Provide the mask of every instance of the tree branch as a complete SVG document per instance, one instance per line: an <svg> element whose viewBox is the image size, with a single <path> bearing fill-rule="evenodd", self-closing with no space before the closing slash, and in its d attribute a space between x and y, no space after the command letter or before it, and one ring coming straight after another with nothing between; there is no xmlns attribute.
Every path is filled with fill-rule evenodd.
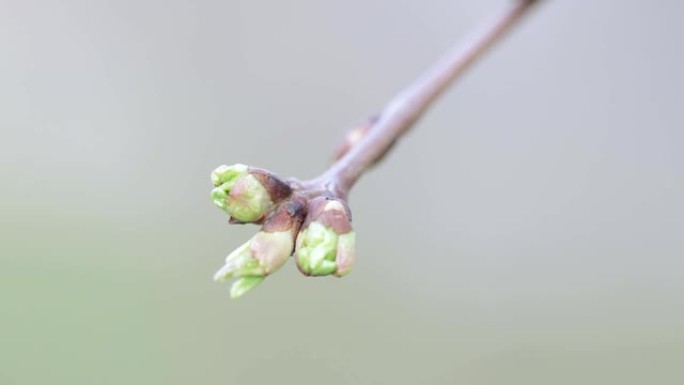
<svg viewBox="0 0 684 385"><path fill-rule="evenodd" d="M315 179L301 183L305 190L317 194L325 191L336 197L345 199L349 191L361 175L375 164L390 148L423 114L430 106L464 71L507 33L515 23L521 19L538 0L519 0L509 5L481 29L456 47L408 87L391 100L360 140L356 143L324 173Z"/></svg>
<svg viewBox="0 0 684 385"><path fill-rule="evenodd" d="M313 180L302 182L295 179L283 180L268 170L258 169L239 164L218 167L210 175L214 186L211 195L214 204L229 215L231 223L251 223L263 225L261 231L226 257L225 265L216 273L215 280L224 281L236 278L231 288L231 298L240 297L261 283L268 276L279 269L293 253L299 270L307 276L343 276L349 273L355 260L355 244L356 234L351 227L351 211L346 201L349 191L361 175L381 159L391 147L420 117L438 97L478 58L497 41L501 39L530 8L542 0L519 0L507 7L481 30L456 48L391 101L380 114L361 127L356 129L338 153L339 159L325 172Z"/></svg>

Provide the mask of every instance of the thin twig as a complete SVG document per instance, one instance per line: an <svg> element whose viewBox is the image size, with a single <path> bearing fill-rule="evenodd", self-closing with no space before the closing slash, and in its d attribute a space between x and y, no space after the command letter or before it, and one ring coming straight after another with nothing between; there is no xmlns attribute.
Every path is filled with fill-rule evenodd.
<svg viewBox="0 0 684 385"><path fill-rule="evenodd" d="M224 266L217 272L215 279L221 281L237 277L231 289L231 297L236 298L251 290L284 263L292 253L300 271L307 276L343 276L349 273L355 258L355 233L351 225L351 211L346 201L350 189L362 174L380 160L397 140L415 123L444 90L478 58L507 32L538 0L517 0L480 31L460 45L390 102L376 119L371 120L361 131L362 138L358 143L348 142L341 152L342 156L318 178L304 182L294 179L283 180L268 170L256 169L243 165L221 166L212 172L212 198L215 204L230 215L231 223L252 223L263 224L262 230L245 244L229 255Z"/></svg>
<svg viewBox="0 0 684 385"><path fill-rule="evenodd" d="M387 152L394 142L409 129L441 94L477 59L505 35L517 21L521 19L538 0L518 0L507 7L481 29L456 47L412 84L390 101L382 112L370 131L341 158L320 176L302 184L311 192L326 191L333 195L344 199L358 178Z"/></svg>

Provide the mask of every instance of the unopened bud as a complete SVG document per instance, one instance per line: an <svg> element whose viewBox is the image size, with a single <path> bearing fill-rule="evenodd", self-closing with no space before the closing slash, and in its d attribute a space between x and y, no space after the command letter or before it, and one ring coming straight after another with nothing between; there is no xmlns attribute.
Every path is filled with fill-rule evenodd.
<svg viewBox="0 0 684 385"><path fill-rule="evenodd" d="M215 274L214 279L220 282L226 281L232 278L237 278L231 289L231 298L237 298L251 290L263 281L265 277L278 270L287 260L292 253L294 248L295 237L303 220L304 204L296 198L283 203L267 218L261 231L248 241L226 257L225 265Z"/></svg>
<svg viewBox="0 0 684 385"><path fill-rule="evenodd" d="M348 211L340 201L321 198L316 198L310 202L308 217L303 229L299 233L296 243L295 257L298 267L303 274L315 276L335 275L339 277L346 275L350 271L355 259L355 234L351 227Z"/></svg>
<svg viewBox="0 0 684 385"><path fill-rule="evenodd" d="M261 231L248 241L226 257L225 265L214 275L214 279L219 282L223 282L235 277L238 278L231 292L232 298L237 298L253 288L267 276L282 266L293 251L293 237L289 231L270 233ZM244 287L245 278L253 284ZM234 289L237 284L242 289Z"/></svg>
<svg viewBox="0 0 684 385"><path fill-rule="evenodd" d="M264 186L252 175L246 175L238 180L231 189L226 201L227 210L233 218L241 222L250 222L255 221L262 217L273 205L270 195Z"/></svg>
<svg viewBox="0 0 684 385"><path fill-rule="evenodd" d="M291 195L292 191L288 185L268 171L250 168L244 165L238 164L231 166L221 166L212 172L211 177L213 183L216 187L212 190L211 195L214 204L230 215L233 221L245 223L254 222L260 222L275 204L285 199Z"/></svg>
<svg viewBox="0 0 684 385"><path fill-rule="evenodd" d="M363 123L358 125L347 132L344 138L335 151L334 156L334 160L339 160L365 136L371 128L373 124L377 121L377 117L373 117Z"/></svg>
<svg viewBox="0 0 684 385"><path fill-rule="evenodd" d="M241 164L236 164L231 166L223 165L220 166L213 171L212 170L211 177L212 183L217 187L223 185L227 183L228 185L224 186L224 188L230 189L238 179L248 173L248 166Z"/></svg>
<svg viewBox="0 0 684 385"><path fill-rule="evenodd" d="M242 296L253 289L265 279L263 276L250 276L246 277L243 277L237 280L236 281L231 288L230 292L231 298L235 299Z"/></svg>

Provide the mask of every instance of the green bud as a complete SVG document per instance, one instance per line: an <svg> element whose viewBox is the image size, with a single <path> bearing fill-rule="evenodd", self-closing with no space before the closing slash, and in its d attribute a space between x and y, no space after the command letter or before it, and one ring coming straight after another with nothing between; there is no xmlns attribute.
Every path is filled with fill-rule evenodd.
<svg viewBox="0 0 684 385"><path fill-rule="evenodd" d="M211 195L212 200L215 205L230 215L232 215L228 207L227 199L231 190L237 181L248 174L248 167L241 164L237 164L230 166L222 165L215 169L211 174L212 183L217 187L212 190Z"/></svg>
<svg viewBox="0 0 684 385"><path fill-rule="evenodd" d="M214 280L221 282L226 281L235 276L264 276L264 270L260 267L259 262L252 254L251 249L251 245L252 239L241 246L226 257L225 264L214 276Z"/></svg>
<svg viewBox="0 0 684 385"><path fill-rule="evenodd" d="M232 299L238 298L250 291L264 280L264 277L254 276L240 278L236 281L231 288L230 294Z"/></svg>
<svg viewBox="0 0 684 385"><path fill-rule="evenodd" d="M295 259L299 268L305 275L318 276L332 275L341 276L345 275L350 271L355 258L355 234L352 230L345 207L339 201L333 200L311 202L309 213L314 215L303 230L301 230L297 238L295 255Z"/></svg>
<svg viewBox="0 0 684 385"><path fill-rule="evenodd" d="M225 187L227 192L232 188L233 184L242 176L247 175L248 171L248 166L241 164L236 164L231 166L222 165L215 169L211 174L211 179L213 184L218 187L227 183Z"/></svg>
<svg viewBox="0 0 684 385"><path fill-rule="evenodd" d="M232 217L241 222L252 222L258 220L272 208L273 204L269 193L259 180L252 175L246 175L238 180L233 186L226 201L228 211Z"/></svg>
<svg viewBox="0 0 684 385"><path fill-rule="evenodd" d="M230 166L221 166L214 170L211 175L212 181L216 187L211 191L211 197L214 204L231 216L234 221L246 223L262 221L275 204L289 197L292 192L291 187L276 176L265 170L250 168L241 164Z"/></svg>
<svg viewBox="0 0 684 385"><path fill-rule="evenodd" d="M225 282L232 278L238 278L231 290L231 295L234 299L244 294L262 282L264 278L278 269L285 263L292 252L294 245L292 231L267 232L261 231L248 241L226 257L225 265L214 275L214 280L218 282Z"/></svg>
<svg viewBox="0 0 684 385"><path fill-rule="evenodd" d="M325 276L329 275L334 274L337 268L336 263L330 260L323 260L316 266L311 270L311 276Z"/></svg>
<svg viewBox="0 0 684 385"><path fill-rule="evenodd" d="M226 201L228 197L228 193L224 189L220 187L215 187L211 192L211 198L213 202L216 206L230 214L228 210Z"/></svg>
<svg viewBox="0 0 684 385"><path fill-rule="evenodd" d="M298 237L298 247L295 256L298 262L304 270L304 272L310 275L328 275L335 271L334 261L336 253L336 248L338 236L331 228L326 228L320 223L316 222L312 222L305 230L301 231ZM333 271L326 274L324 272L329 270L329 263L322 264L324 262L333 262Z"/></svg>

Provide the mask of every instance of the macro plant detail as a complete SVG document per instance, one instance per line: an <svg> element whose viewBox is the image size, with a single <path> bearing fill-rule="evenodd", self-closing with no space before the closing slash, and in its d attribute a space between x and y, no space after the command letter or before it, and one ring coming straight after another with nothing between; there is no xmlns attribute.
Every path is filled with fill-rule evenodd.
<svg viewBox="0 0 684 385"><path fill-rule="evenodd" d="M480 30L453 50L388 103L383 110L349 132L334 153L335 162L317 178L304 181L294 178L283 179L270 171L239 164L218 166L210 175L214 188L210 193L214 204L228 215L230 224L261 224L261 231L228 255L222 268L215 274L214 279L220 283L234 279L230 290L232 299L241 297L264 281L267 276L277 271L293 255L298 268L306 276L344 276L350 272L356 258L356 235L351 226L351 210L347 202L350 190L361 175L381 160L398 140L420 117L439 96L478 58L497 41L540 0L519 0L511 3Z"/></svg>
<svg viewBox="0 0 684 385"><path fill-rule="evenodd" d="M340 277L349 273L355 259L355 233L352 229L349 211L344 202L336 199L317 197L310 201L307 219L297 237L295 253L295 260L300 271L305 275L316 276L334 275Z"/></svg>

